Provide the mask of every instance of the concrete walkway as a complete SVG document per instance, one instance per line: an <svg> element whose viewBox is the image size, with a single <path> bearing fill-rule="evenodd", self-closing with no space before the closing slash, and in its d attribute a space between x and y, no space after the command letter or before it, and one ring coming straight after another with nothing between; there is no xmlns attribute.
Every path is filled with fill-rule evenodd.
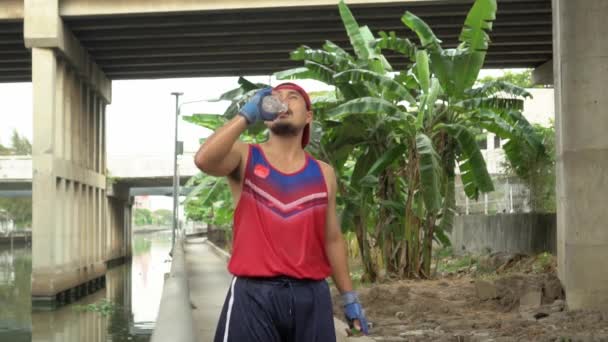
<svg viewBox="0 0 608 342"><path fill-rule="evenodd" d="M191 302L196 307L192 311L194 323L195 335L200 342L208 342L213 340L217 323L223 304L226 295L232 279L231 275L227 272L226 261L213 252L210 246L204 243L205 238L188 238L184 246L185 250L185 259L188 276L188 282L190 293Z"/></svg>

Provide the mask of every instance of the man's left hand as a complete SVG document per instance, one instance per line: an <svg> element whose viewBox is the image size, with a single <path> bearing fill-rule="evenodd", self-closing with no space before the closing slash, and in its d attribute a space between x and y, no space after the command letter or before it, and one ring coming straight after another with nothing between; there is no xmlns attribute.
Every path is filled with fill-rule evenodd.
<svg viewBox="0 0 608 342"><path fill-rule="evenodd" d="M369 333L368 328L368 323L364 313L364 311L358 299L357 292L349 291L342 294L344 313L350 328L354 328L366 335Z"/></svg>

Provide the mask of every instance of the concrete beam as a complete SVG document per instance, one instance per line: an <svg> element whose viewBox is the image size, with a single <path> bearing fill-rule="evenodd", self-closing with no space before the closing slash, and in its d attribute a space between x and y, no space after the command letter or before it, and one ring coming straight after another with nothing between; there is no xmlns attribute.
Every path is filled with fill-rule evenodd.
<svg viewBox="0 0 608 342"><path fill-rule="evenodd" d="M97 173L89 169L72 163L61 159L55 159L53 165L53 169L56 176L61 178L73 180L78 182L82 184L86 184L98 188L106 188L106 179L105 175Z"/></svg>
<svg viewBox="0 0 608 342"><path fill-rule="evenodd" d="M166 13L200 11L247 9L252 9L286 7L337 6L337 0L310 0L303 3L301 0L225 0L221 1L209 0L191 1L193 0L132 0L128 1L120 0L107 0L101 1L79 0L62 0L60 6L60 10L61 16L68 17L118 14L153 13ZM439 2L436 0L349 0L347 5L366 4L421 2Z"/></svg>
<svg viewBox="0 0 608 342"><path fill-rule="evenodd" d="M58 0L24 0L25 6L24 29L24 43L27 48L51 48L57 50L61 56L67 60L78 72L79 75L97 92L98 92L107 103L111 103L111 82L72 33L63 22L59 15L59 7Z"/></svg>
<svg viewBox="0 0 608 342"><path fill-rule="evenodd" d="M18 20L23 19L24 15L24 0L3 0L0 9L0 20Z"/></svg>
<svg viewBox="0 0 608 342"><path fill-rule="evenodd" d="M532 80L535 85L553 85L554 81L553 66L553 59L552 59L535 68L532 72Z"/></svg>

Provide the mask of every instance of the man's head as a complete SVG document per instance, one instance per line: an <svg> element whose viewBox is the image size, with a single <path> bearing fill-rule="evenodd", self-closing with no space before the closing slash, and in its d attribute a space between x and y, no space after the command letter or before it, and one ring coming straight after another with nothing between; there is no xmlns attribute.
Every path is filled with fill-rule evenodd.
<svg viewBox="0 0 608 342"><path fill-rule="evenodd" d="M284 113L280 113L276 120L265 123L275 135L282 136L297 135L302 130L302 148L308 144L310 137L310 123L312 122L313 114L311 108L311 102L309 97L305 90L299 86L293 83L283 83L273 88L273 94L276 94L282 101L288 105L288 110Z"/></svg>

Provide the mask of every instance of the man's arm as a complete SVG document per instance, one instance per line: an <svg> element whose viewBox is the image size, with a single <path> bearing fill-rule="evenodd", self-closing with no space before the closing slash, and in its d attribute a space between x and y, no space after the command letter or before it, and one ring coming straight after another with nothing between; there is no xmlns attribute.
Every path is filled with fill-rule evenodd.
<svg viewBox="0 0 608 342"><path fill-rule="evenodd" d="M238 115L216 131L213 135L211 135L199 149L195 156L195 164L201 171L214 176L227 176L238 170L242 160L245 158L248 151L247 145L237 140L249 125L254 125L258 120L269 121L276 119L277 113L269 113L260 108L260 104L263 98L271 94L273 89L269 87L258 90L240 110Z"/></svg>
<svg viewBox="0 0 608 342"><path fill-rule="evenodd" d="M247 127L247 120L242 115L238 115L213 133L200 147L194 158L195 165L202 171L210 175L217 176L227 176L231 174L238 168L245 153L247 153L247 145L237 140Z"/></svg>
<svg viewBox="0 0 608 342"><path fill-rule="evenodd" d="M326 227L326 253L332 269L332 277L340 293L348 292L353 290L348 265L348 260L346 244L343 237L337 216L336 203L337 183L335 173L330 166L325 166L325 172L328 185L328 201Z"/></svg>
<svg viewBox="0 0 608 342"><path fill-rule="evenodd" d="M332 277L336 286L342 295L343 307L346 319L348 320L349 326L364 334L368 334L367 320L357 296L356 292L354 292L348 266L348 258L346 244L343 238L337 216L336 204L337 184L336 176L334 171L328 164L322 164L326 180L328 184L328 201L326 225L326 254L332 270Z"/></svg>

